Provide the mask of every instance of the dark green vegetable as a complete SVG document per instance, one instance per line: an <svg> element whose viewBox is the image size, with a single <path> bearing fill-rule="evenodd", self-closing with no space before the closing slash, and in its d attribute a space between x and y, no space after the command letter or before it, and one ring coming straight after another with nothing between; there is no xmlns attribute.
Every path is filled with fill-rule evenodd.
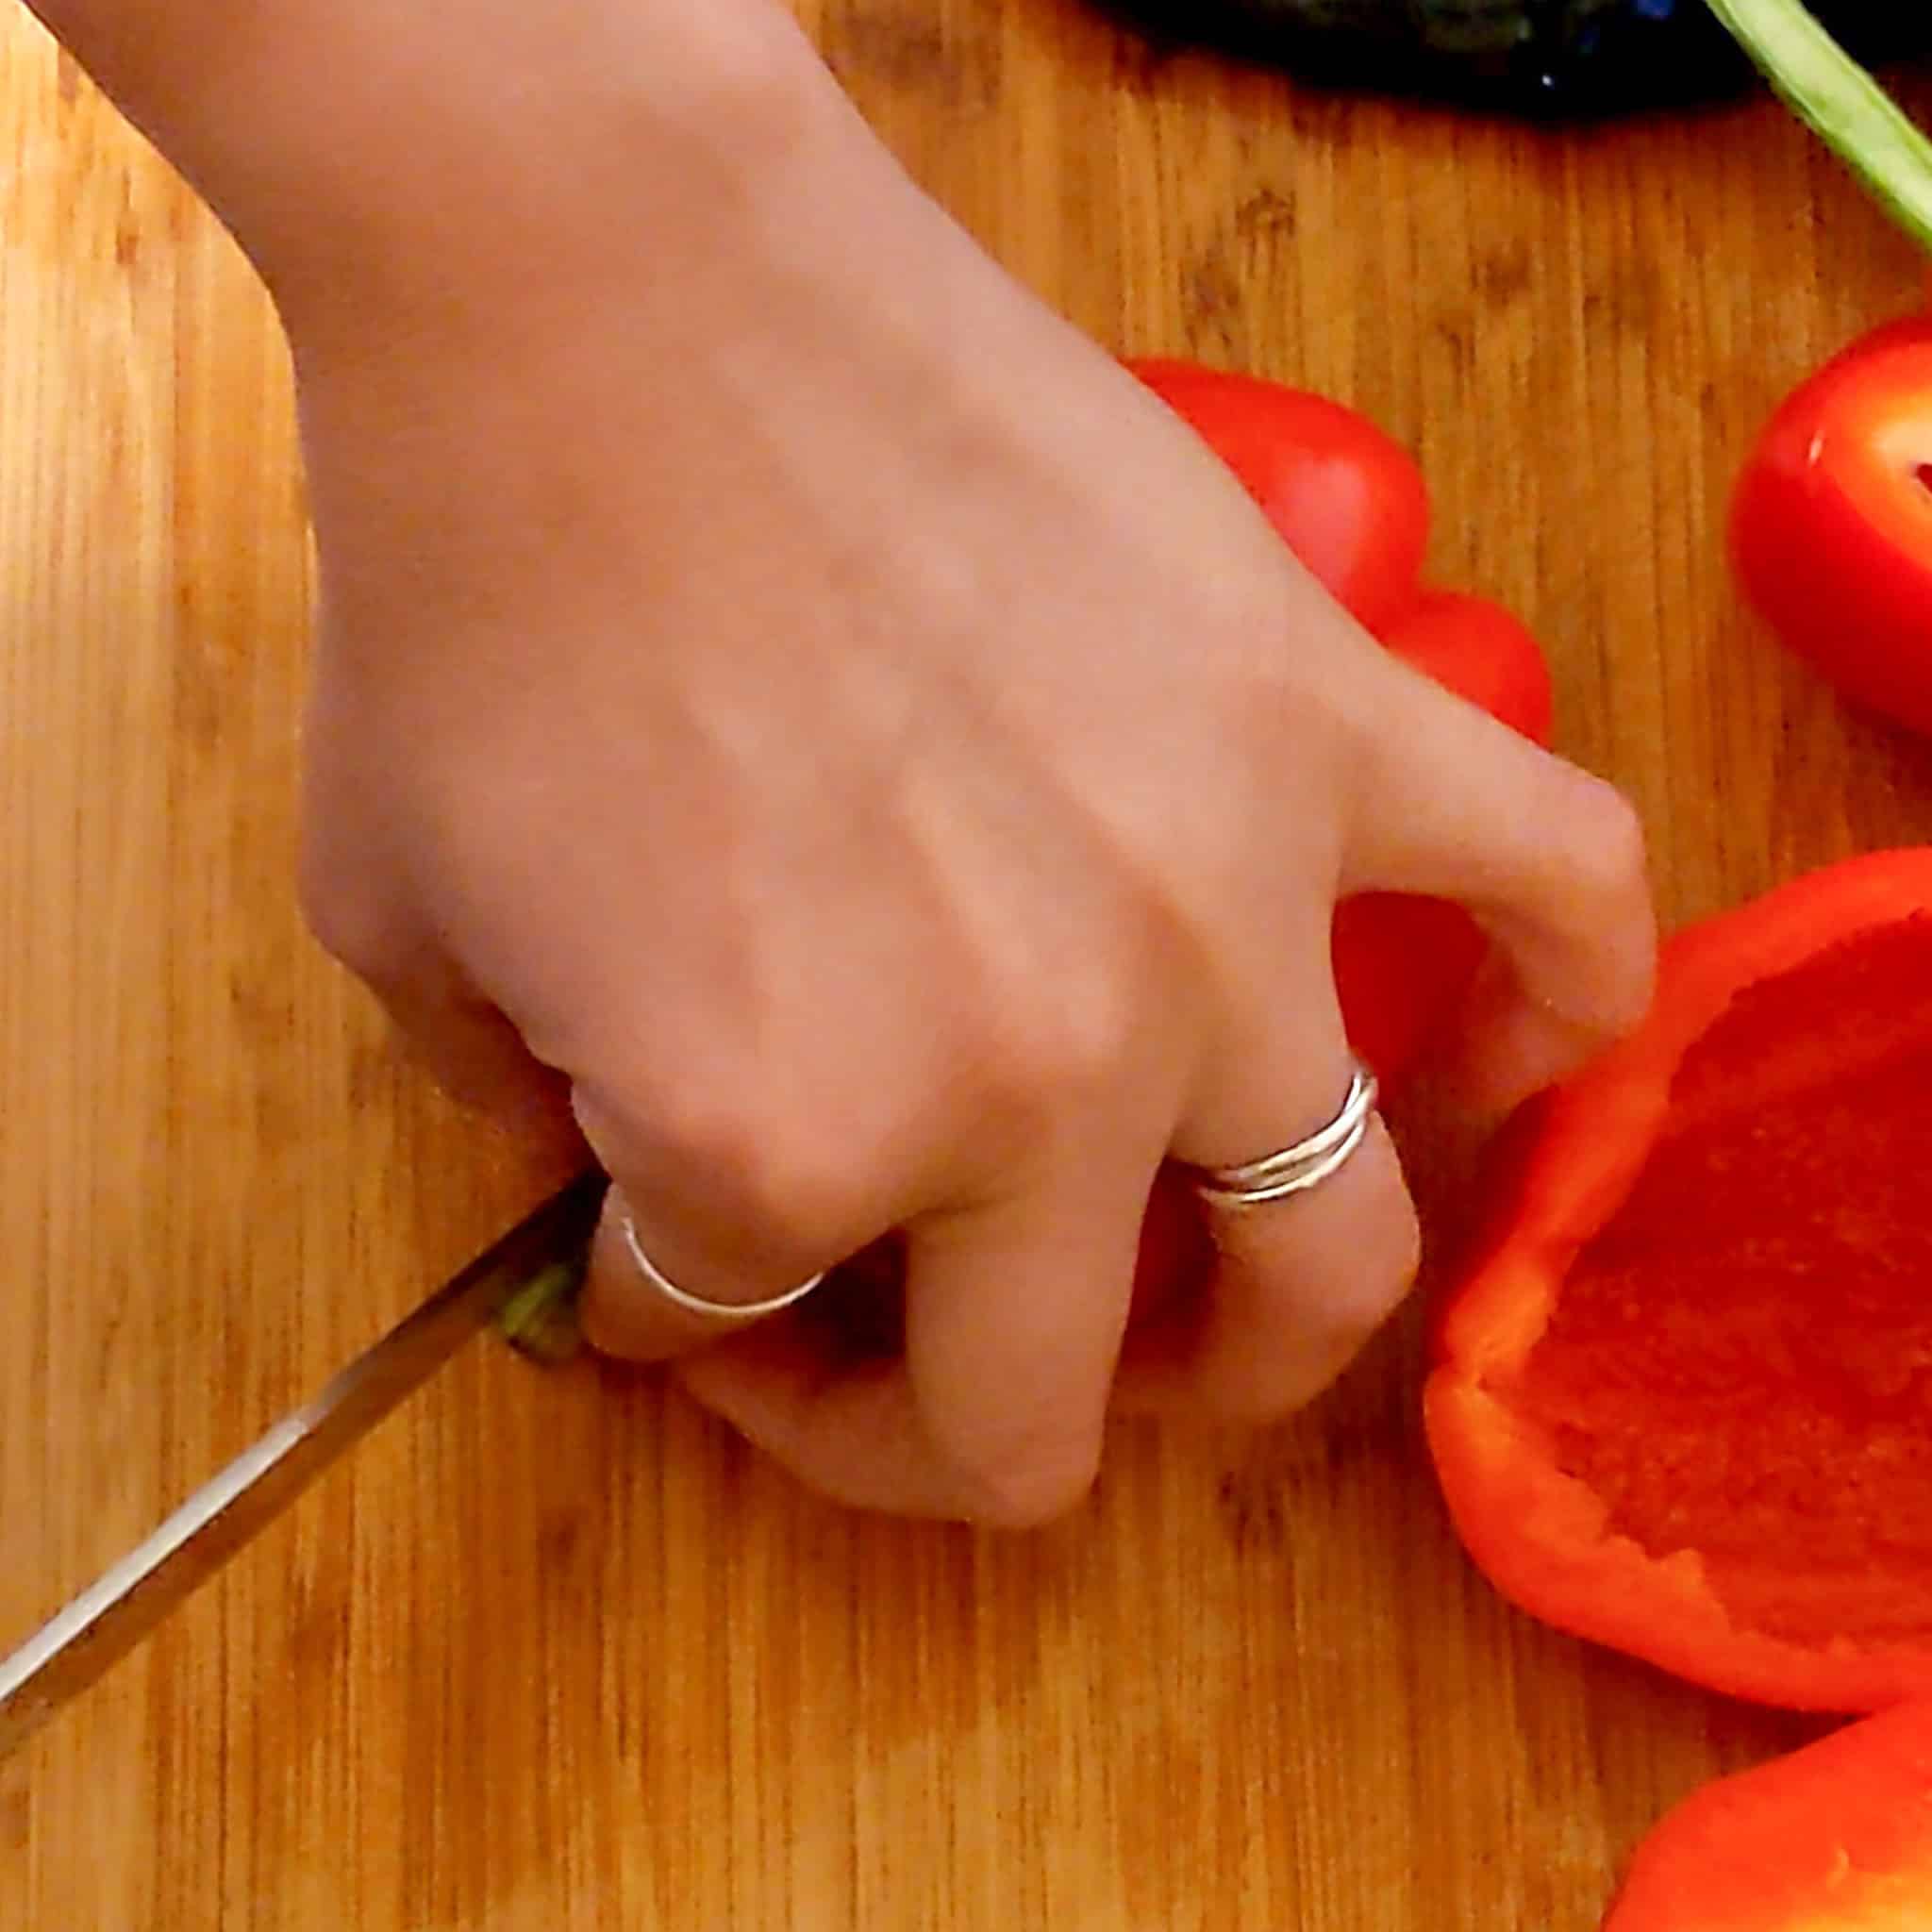
<svg viewBox="0 0 1932 1932"><path fill-rule="evenodd" d="M1474 108L1548 117L1586 117L1683 105L1735 93L1750 81L1751 68L1704 0L1100 0L1102 4L1163 43L1209 47L1282 67L1313 83L1424 96ZM1926 0L1818 0L1812 10L1855 57L1870 65L1932 51L1932 5Z"/></svg>
<svg viewBox="0 0 1932 1932"><path fill-rule="evenodd" d="M582 1341L576 1319L576 1305L585 1275L585 1256L576 1256L545 1268L506 1304L496 1319L499 1331L513 1348L543 1364L552 1365L570 1360L577 1352Z"/></svg>

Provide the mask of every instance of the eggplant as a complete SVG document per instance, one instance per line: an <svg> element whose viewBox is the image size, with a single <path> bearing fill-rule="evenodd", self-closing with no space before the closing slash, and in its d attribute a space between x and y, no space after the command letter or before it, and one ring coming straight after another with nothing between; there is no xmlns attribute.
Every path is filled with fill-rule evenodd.
<svg viewBox="0 0 1932 1932"><path fill-rule="evenodd" d="M1586 119L1690 106L1735 96L1754 82L1752 66L1703 0L1100 0L1106 8L1163 46L1206 48L1286 70L1315 85L1426 98L1478 109L1546 119ZM1924 0L1811 0L1811 11L1861 64L1885 65L1932 51L1932 7Z"/></svg>

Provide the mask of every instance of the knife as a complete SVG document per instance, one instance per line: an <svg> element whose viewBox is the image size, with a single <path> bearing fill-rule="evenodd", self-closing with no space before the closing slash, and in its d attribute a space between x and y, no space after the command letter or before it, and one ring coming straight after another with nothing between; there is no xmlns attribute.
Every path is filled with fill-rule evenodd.
<svg viewBox="0 0 1932 1932"><path fill-rule="evenodd" d="M560 1311L572 1304L607 1186L607 1176L592 1171L568 1183L332 1378L314 1399L281 1421L180 1507L145 1540L0 1663L0 1760L8 1757L141 1641L475 1335L494 1324L525 1352L548 1359L559 1354Z"/></svg>

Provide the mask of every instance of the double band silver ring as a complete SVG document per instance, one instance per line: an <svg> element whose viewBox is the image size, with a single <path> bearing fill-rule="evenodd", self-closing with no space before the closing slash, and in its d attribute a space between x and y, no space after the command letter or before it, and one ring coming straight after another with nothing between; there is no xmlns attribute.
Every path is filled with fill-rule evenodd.
<svg viewBox="0 0 1932 1932"><path fill-rule="evenodd" d="M619 1222L625 1243L641 1276L658 1295L682 1311L714 1323L745 1324L777 1314L798 1303L824 1281L829 1271L823 1271L792 1288L755 1303L728 1303L700 1297L678 1286L658 1267L642 1247L631 1218L625 1214Z"/></svg>
<svg viewBox="0 0 1932 1932"><path fill-rule="evenodd" d="M1374 1117L1378 1089L1374 1074L1357 1062L1342 1106L1332 1121L1313 1134L1287 1147L1238 1166L1221 1168L1191 1167L1188 1173L1197 1194L1211 1207L1237 1211L1273 1203L1314 1188L1339 1171L1361 1144Z"/></svg>

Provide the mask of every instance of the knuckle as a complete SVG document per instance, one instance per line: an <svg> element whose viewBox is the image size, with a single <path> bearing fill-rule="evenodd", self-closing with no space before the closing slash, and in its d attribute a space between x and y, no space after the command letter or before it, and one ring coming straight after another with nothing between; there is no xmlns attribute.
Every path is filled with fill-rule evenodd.
<svg viewBox="0 0 1932 1932"><path fill-rule="evenodd" d="M1080 1102L1117 1084L1133 1050L1136 1032L1136 1001L1121 975L1095 972L1065 987L1060 996L1043 998L1038 982L1010 1003L1004 1017L991 1025L995 1043L987 1064L988 1079L1003 1110L1022 1118L1057 1118L1070 1102Z"/></svg>
<svg viewBox="0 0 1932 1932"><path fill-rule="evenodd" d="M1010 1444L969 1454L956 1460L955 1473L964 1518L985 1527L1020 1531L1042 1527L1070 1514L1088 1497L1097 1478L1101 1446L1097 1435L1090 1440Z"/></svg>
<svg viewBox="0 0 1932 1932"><path fill-rule="evenodd" d="M1572 779L1574 791L1564 817L1571 833L1572 862L1591 896L1601 902L1623 903L1642 892L1647 868L1646 842L1641 822L1634 807L1615 787L1592 775L1577 772Z"/></svg>
<svg viewBox="0 0 1932 1932"><path fill-rule="evenodd" d="M1379 1218L1377 1249L1365 1265L1360 1286L1360 1298L1356 1307L1357 1326L1364 1335L1374 1331L1411 1292L1419 1274L1423 1256L1422 1235L1417 1213L1405 1196Z"/></svg>
<svg viewBox="0 0 1932 1932"><path fill-rule="evenodd" d="M1362 1152L1376 1171L1374 1197L1357 1223L1358 1260L1352 1271L1337 1282L1327 1309L1330 1329L1340 1338L1353 1337L1357 1343L1365 1341L1409 1294L1421 1268L1423 1246L1419 1218L1402 1178L1399 1163L1383 1129L1378 1125Z"/></svg>
<svg viewBox="0 0 1932 1932"><path fill-rule="evenodd" d="M1587 774L1572 773L1574 791L1562 822L1570 833L1567 857L1577 930L1594 935L1585 972L1570 975L1570 995L1556 1002L1561 1009L1613 1038L1628 1031L1641 1020L1652 999L1656 964L1657 932L1650 898L1646 842L1641 818L1628 801L1610 785Z"/></svg>
<svg viewBox="0 0 1932 1932"><path fill-rule="evenodd" d="M1310 1286L1275 1346L1258 1346L1224 1364L1211 1403L1219 1419L1242 1426L1258 1426L1278 1421L1305 1407L1343 1372L1410 1293L1423 1260L1420 1223L1379 1127L1364 1156L1382 1170L1369 1197L1358 1204L1350 1221L1349 1262Z"/></svg>
<svg viewBox="0 0 1932 1932"><path fill-rule="evenodd" d="M1204 1391L1208 1408L1215 1424L1241 1429L1261 1428L1286 1419L1303 1408L1340 1370L1340 1346L1318 1345L1306 1336L1277 1360L1252 1359L1222 1371ZM1347 1352L1352 1355L1356 1342L1350 1341Z"/></svg>
<svg viewBox="0 0 1932 1932"><path fill-rule="evenodd" d="M861 1169L821 1129L753 1081L691 1073L669 1077L661 1071L622 1082L625 1102L617 1109L621 1133L640 1151L647 1166L673 1175L691 1177L694 1195L709 1201L718 1218L756 1231L772 1244L816 1256L846 1239L861 1215Z"/></svg>
<svg viewBox="0 0 1932 1932"><path fill-rule="evenodd" d="M325 953L369 979L376 976L390 954L392 921L384 897L353 866L341 863L333 841L306 830L296 862L296 898L308 930Z"/></svg>

